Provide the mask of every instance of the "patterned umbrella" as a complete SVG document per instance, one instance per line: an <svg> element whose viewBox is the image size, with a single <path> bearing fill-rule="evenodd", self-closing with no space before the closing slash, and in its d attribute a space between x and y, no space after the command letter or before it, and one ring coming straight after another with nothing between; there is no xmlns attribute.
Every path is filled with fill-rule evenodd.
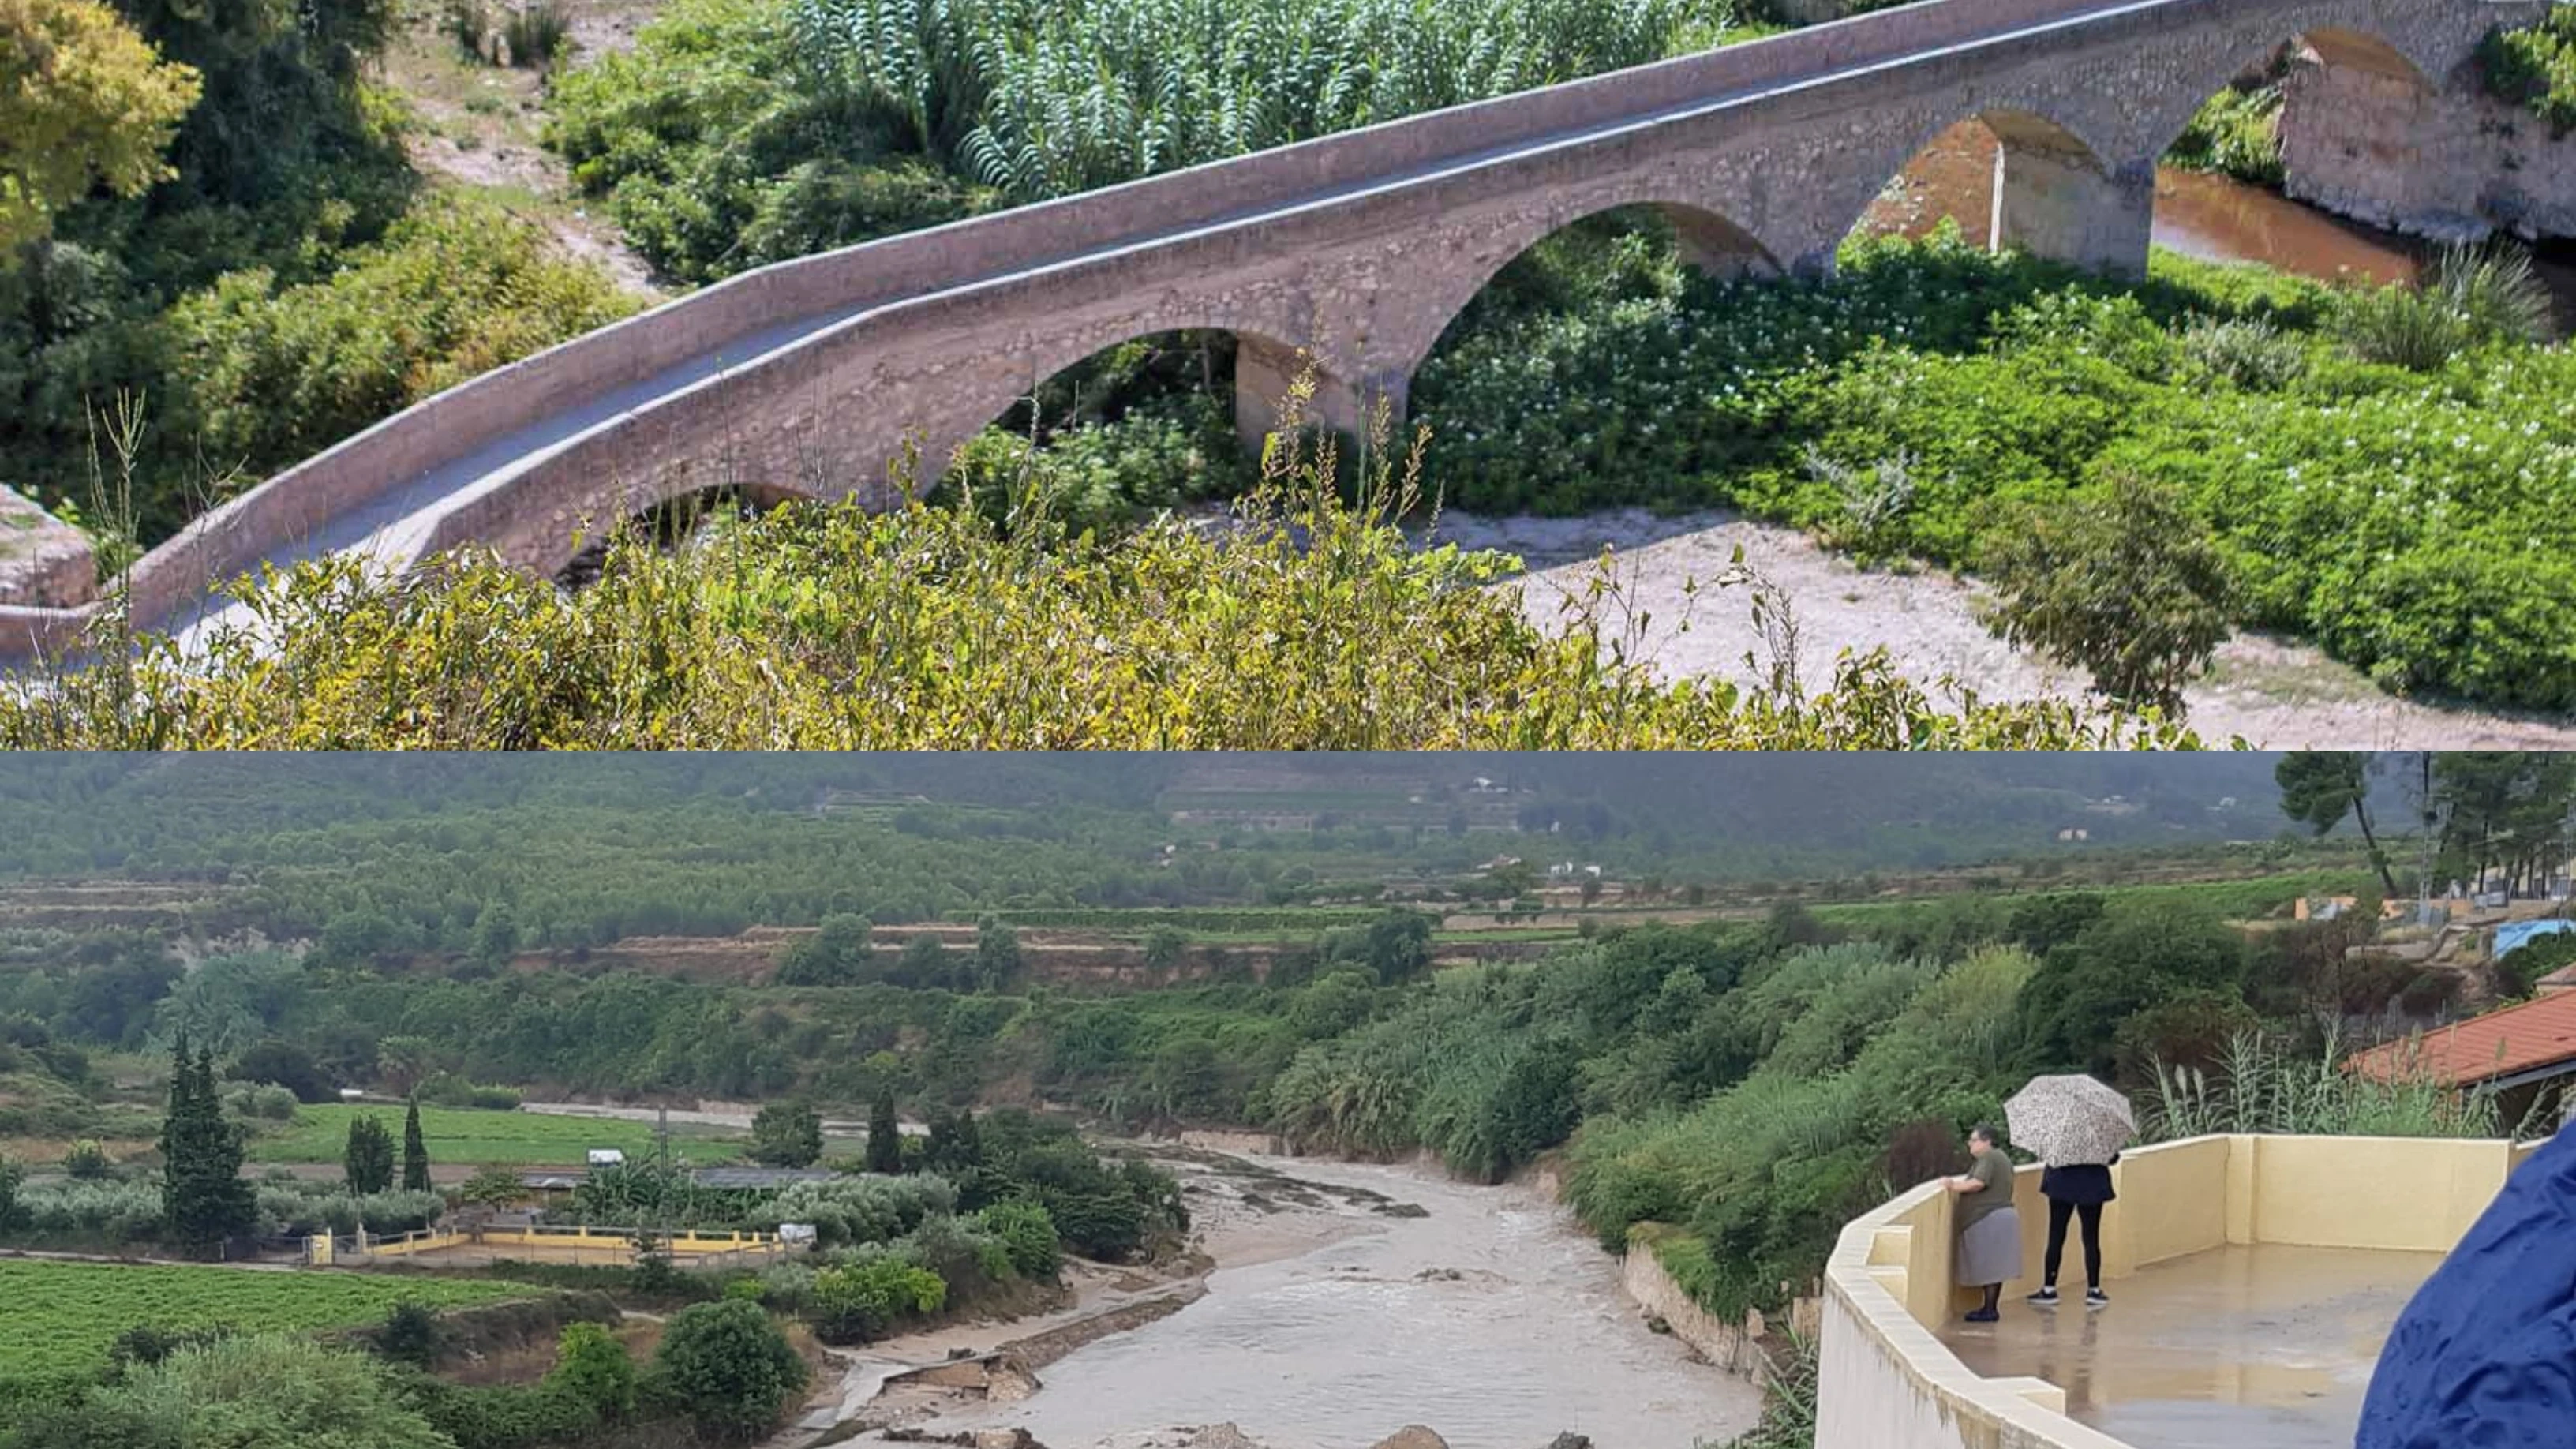
<svg viewBox="0 0 2576 1449"><path fill-rule="evenodd" d="M2111 1087L2087 1075L2054 1075L2034 1078L2005 1104L2007 1126L2012 1142L2052 1166L2105 1163L2130 1141L2137 1129L2128 1099Z"/></svg>

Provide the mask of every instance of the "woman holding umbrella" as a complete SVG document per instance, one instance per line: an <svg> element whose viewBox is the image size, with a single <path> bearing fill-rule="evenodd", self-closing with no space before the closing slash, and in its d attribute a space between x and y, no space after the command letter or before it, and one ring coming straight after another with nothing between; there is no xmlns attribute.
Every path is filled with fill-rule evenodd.
<svg viewBox="0 0 2576 1449"><path fill-rule="evenodd" d="M2133 1112L2123 1094L2091 1077L2077 1074L2034 1078L2005 1105L2014 1138L2043 1160L2041 1190L2051 1206L2042 1287L2027 1300L2042 1307L2060 1302L2056 1289L2070 1217L2081 1222L2089 1308L2108 1303L2101 1286L2100 1224L2103 1206L2114 1199L2110 1165L2135 1132Z"/></svg>

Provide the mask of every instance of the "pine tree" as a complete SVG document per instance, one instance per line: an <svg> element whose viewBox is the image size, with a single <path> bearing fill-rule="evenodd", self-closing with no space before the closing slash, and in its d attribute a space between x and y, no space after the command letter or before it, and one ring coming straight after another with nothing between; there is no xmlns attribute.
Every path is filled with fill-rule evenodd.
<svg viewBox="0 0 2576 1449"><path fill-rule="evenodd" d="M422 1130L417 1101L408 1106L405 1123L403 1149L402 1186L405 1191L424 1192L432 1190L428 1157Z"/></svg>
<svg viewBox="0 0 2576 1449"><path fill-rule="evenodd" d="M244 1150L237 1130L224 1119L214 1088L211 1053L200 1050L192 1064L183 1035L174 1047L172 1079L162 1138L164 1231L175 1243L202 1252L252 1227L255 1204L251 1185L239 1176Z"/></svg>
<svg viewBox="0 0 2576 1449"><path fill-rule="evenodd" d="M344 1152L344 1177L350 1192L362 1195L383 1192L392 1186L394 1175L394 1146L391 1135L376 1117L368 1116L353 1119L348 1130Z"/></svg>
<svg viewBox="0 0 2576 1449"><path fill-rule="evenodd" d="M866 1168L871 1173L896 1174L902 1171L902 1155L894 1100L891 1088L880 1091L872 1107L866 1141Z"/></svg>

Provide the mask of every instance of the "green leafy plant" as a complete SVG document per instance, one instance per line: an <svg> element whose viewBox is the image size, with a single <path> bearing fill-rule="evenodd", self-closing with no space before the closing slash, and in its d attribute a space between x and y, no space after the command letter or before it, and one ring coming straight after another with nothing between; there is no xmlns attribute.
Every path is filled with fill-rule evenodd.
<svg viewBox="0 0 2576 1449"><path fill-rule="evenodd" d="M2107 497L2053 516L2033 510L2018 529L2005 530L1988 561L1998 594L1988 625L2009 642L2035 647L2054 659L2088 669L2099 692L2123 703L2181 714L2184 685L2205 672L2228 634L2232 589L2225 562L2207 528L2173 492L2124 475L2113 480Z"/></svg>

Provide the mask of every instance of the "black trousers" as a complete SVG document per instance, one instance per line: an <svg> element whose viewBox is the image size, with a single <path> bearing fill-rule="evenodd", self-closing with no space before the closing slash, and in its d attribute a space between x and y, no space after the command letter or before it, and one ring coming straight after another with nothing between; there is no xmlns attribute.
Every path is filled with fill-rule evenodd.
<svg viewBox="0 0 2576 1449"><path fill-rule="evenodd" d="M2070 1216L2080 1216L2085 1270L2089 1287L2098 1287L2101 1281L2100 1224L2103 1206L2097 1203L2075 1204L2052 1199L2049 1204L2049 1223L2044 1262L2045 1284L2054 1288L2059 1276Z"/></svg>

